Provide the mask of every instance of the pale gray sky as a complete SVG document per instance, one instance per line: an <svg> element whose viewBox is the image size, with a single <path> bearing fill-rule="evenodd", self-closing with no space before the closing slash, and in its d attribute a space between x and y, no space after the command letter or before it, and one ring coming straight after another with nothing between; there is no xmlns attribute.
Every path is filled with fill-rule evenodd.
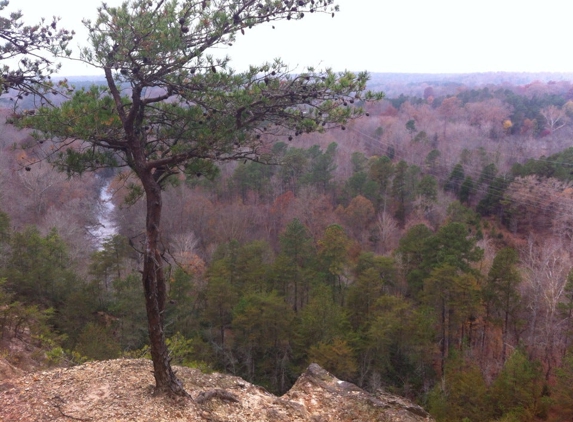
<svg viewBox="0 0 573 422"><path fill-rule="evenodd" d="M308 15L301 21L277 22L273 31L270 24L248 30L245 36L239 34L236 44L220 53L230 55L232 67L241 70L252 64L258 64L280 57L291 66L301 70L310 66L342 70L381 72L436 73L459 73L501 71L534 72L573 72L573 59L571 55L570 14L567 2L560 0L483 0L479 1L449 0L338 0L341 10L334 18L324 15ZM82 18L94 18L101 0L12 0L8 10L21 9L24 13L26 22L33 23L42 16L60 15L63 27L75 29L79 33L71 45L86 43L87 34L81 23ZM62 75L79 75L94 74L94 70L75 63L63 63ZM107 0L108 5L120 4L122 0Z"/></svg>

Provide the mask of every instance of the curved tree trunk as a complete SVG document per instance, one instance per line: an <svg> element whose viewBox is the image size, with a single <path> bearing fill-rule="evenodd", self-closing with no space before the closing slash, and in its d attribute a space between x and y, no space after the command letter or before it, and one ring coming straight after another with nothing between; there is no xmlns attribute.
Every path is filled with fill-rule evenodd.
<svg viewBox="0 0 573 422"><path fill-rule="evenodd" d="M166 283L162 266L160 231L162 200L160 185L155 181L152 173L148 171L140 176L146 196L146 233L144 257L144 265L142 279L144 289L150 344L150 348L154 369L154 375L156 383L156 394L163 394L163 393L187 396L182 384L175 375L171 367L169 353L166 343L164 328L164 310L166 299Z"/></svg>

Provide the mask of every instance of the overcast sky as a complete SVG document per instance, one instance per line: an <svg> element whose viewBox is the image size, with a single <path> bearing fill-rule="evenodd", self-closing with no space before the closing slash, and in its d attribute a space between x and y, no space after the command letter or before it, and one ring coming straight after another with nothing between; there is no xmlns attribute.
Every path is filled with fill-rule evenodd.
<svg viewBox="0 0 573 422"><path fill-rule="evenodd" d="M245 37L239 34L236 44L221 52L232 57L232 67L241 70L252 64L260 64L278 57L296 69L303 69L309 66L353 71L427 73L458 73L504 71L531 72L573 72L571 16L565 0L483 0L479 1L447 0L337 0L342 11L333 18L325 15L309 15L299 22L277 22L273 31L270 24L247 31ZM34 23L39 17L56 15L62 17L62 27L75 29L78 35L73 42L73 46L86 42L87 34L81 23L81 18L94 18L101 0L11 0L8 10L22 9L27 23ZM86 75L100 72L74 63L63 63L62 75ZM119 5L121 0L107 0L108 5Z"/></svg>

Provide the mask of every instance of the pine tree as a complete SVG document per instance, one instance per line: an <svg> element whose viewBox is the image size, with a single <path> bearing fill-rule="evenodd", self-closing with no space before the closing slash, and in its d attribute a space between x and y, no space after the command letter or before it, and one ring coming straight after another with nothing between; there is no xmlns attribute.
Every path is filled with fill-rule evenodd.
<svg viewBox="0 0 573 422"><path fill-rule="evenodd" d="M458 163L452 170L450 174L447 182L444 188L446 191L450 191L457 195L459 194L460 188L463 181L465 177L465 173L462 164Z"/></svg>
<svg viewBox="0 0 573 422"><path fill-rule="evenodd" d="M345 283L348 260L348 253L351 243L344 230L339 224L334 224L327 227L322 238L318 240L318 258L320 267L328 284L331 286L334 300L342 306L344 303L347 282Z"/></svg>
<svg viewBox="0 0 573 422"><path fill-rule="evenodd" d="M470 176L467 176L464 180L460 187L459 192L459 198L460 202L466 204L470 202L471 198L474 193L475 187L473 180Z"/></svg>
<svg viewBox="0 0 573 422"><path fill-rule="evenodd" d="M569 420L573 419L573 353L569 351L564 357L564 358L560 367L556 371L556 385L555 385L552 397L554 400L556 413L557 412L562 420Z"/></svg>
<svg viewBox="0 0 573 422"><path fill-rule="evenodd" d="M509 357L501 371L491 387L491 395L493 403L494 416L511 416L514 420L531 421L537 417L546 418L547 402L544 396L544 380L542 368L539 362L531 361L522 350L516 349Z"/></svg>
<svg viewBox="0 0 573 422"><path fill-rule="evenodd" d="M335 11L330 1L319 4L306 0L299 2L296 13L279 2L269 2L265 8L255 1L229 0L214 2L147 0L130 0L116 8L103 3L94 22L87 22L90 46L82 49L81 60L103 71L107 85L76 92L70 100L53 109L44 108L21 123L43 132L38 138L51 138L57 152L50 157L58 168L71 174L107 167L128 167L136 178L132 197L145 196L146 217L142 280L144 286L151 349L157 393L186 394L171 368L163 329L167 288L163 267L161 235L162 191L177 175L199 176L211 173L217 162L248 159L263 162L274 162L269 145L276 139L337 126L362 114L361 109L343 106L356 97L368 100L382 97L364 92L368 74L317 72L312 69L293 75L280 60L253 67L243 73L235 73L228 68L228 59L215 59L205 53L208 49L232 43L236 34L268 21L299 19L312 9L316 12Z"/></svg>
<svg viewBox="0 0 573 422"><path fill-rule="evenodd" d="M283 294L291 304L295 313L301 309L308 303L312 277L315 271L314 266L316 259L316 247L313 239L308 229L295 217L287 226L279 238L281 247L280 254L274 264L274 268L277 275L276 278L281 280Z"/></svg>
<svg viewBox="0 0 573 422"><path fill-rule="evenodd" d="M494 259L492 266L488 274L486 285L484 289L484 297L486 305L486 312L492 316L498 315L501 319L503 333L502 338L502 360L505 360L507 347L508 336L510 320L515 317L515 313L520 303L520 296L518 288L521 281L521 277L516 267L518 260L517 252L511 248L504 248L499 251Z"/></svg>
<svg viewBox="0 0 573 422"><path fill-rule="evenodd" d="M407 191L407 178L406 174L408 167L407 163L402 159L396 166L395 169L394 178L392 184L392 196L394 200L395 211L394 215L402 228L405 226L406 216L406 204L408 192Z"/></svg>
<svg viewBox="0 0 573 422"><path fill-rule="evenodd" d="M58 27L59 19L54 17L51 21L43 20L35 25L25 25L23 21L23 15L21 11L11 13L8 17L0 16L0 38L2 42L0 46L0 61L3 61L0 76L0 89L6 93L13 89L16 94L16 100L20 101L31 94L39 95L46 102L48 93L56 88L49 77L59 69L59 65L53 63L51 55L55 54L69 56L72 52L66 48L73 37L74 32ZM0 11L3 11L10 3L5 0L0 3ZM10 65L8 61L19 64L16 66ZM59 87L65 87L65 83L61 83Z"/></svg>

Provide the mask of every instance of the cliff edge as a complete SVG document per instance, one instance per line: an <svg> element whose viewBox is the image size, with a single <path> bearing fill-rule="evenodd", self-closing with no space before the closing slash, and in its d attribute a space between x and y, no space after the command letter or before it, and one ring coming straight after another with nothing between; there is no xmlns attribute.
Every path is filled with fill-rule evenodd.
<svg viewBox="0 0 573 422"><path fill-rule="evenodd" d="M387 394L373 395L362 390L353 384L339 380L316 364L311 364L287 394L278 397L255 385L249 383L238 377L216 373L206 374L197 369L177 367L177 374L194 400L152 396L154 382L151 362L143 359L120 359L107 361L94 361L75 367L36 372L0 380L0 422L31 421L67 422L72 421L113 422L126 421L148 422L170 421L226 421L249 422L306 421L310 422L353 421L417 422L432 421L431 417L420 407L404 399Z"/></svg>

